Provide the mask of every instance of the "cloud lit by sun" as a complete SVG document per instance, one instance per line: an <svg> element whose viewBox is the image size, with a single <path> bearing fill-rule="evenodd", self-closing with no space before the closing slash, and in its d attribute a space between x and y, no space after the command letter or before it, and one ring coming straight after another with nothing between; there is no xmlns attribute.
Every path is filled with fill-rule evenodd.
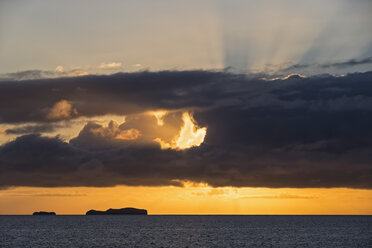
<svg viewBox="0 0 372 248"><path fill-rule="evenodd" d="M164 117L167 113L167 111L154 111L150 113L153 115L154 115L157 121L158 126L163 126L164 124L163 117L164 119Z"/></svg>
<svg viewBox="0 0 372 248"><path fill-rule="evenodd" d="M196 125L195 121L191 115L186 111L182 116L183 124L178 135L169 143L166 142L157 137L154 141L160 144L162 149L167 149L169 148L179 150L187 149L196 146L200 146L203 142L206 135L207 129L206 127L200 128Z"/></svg>

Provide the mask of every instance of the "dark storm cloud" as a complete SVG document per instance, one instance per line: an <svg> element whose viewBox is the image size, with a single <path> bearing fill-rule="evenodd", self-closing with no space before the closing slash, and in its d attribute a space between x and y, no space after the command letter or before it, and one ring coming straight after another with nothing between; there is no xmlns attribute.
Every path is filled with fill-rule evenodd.
<svg viewBox="0 0 372 248"><path fill-rule="evenodd" d="M162 150L156 146L130 147L122 146L110 147L102 146L98 149L88 149L67 144L55 138L49 138L31 135L21 137L2 147L0 152L1 160L0 181L3 186L16 185L56 187L57 186L110 186L123 184L128 185L179 185L179 180L190 180L198 182L206 182L214 186L288 187L341 187L371 188L371 171L369 150L363 149L342 154L325 153L320 151L307 151L291 149L276 150L238 145L204 145L184 151Z"/></svg>
<svg viewBox="0 0 372 248"><path fill-rule="evenodd" d="M314 77L306 79L296 79L292 77L287 80L266 81L256 78L222 72L200 71L166 71L160 72L121 73L108 76L92 76L52 79L0 82L0 123L41 122L59 121L61 118L48 118L56 103L65 102L70 105L70 111L75 110L73 114L65 115L67 119L83 116L94 116L108 114L115 114L124 115L146 111L152 109L211 108L218 106L236 106L236 109L275 107L282 109L302 108L307 109L343 109L346 104L348 109L370 108L371 98L369 90L370 73L362 74L353 74L343 78L330 76ZM348 92L330 92L335 89ZM314 100L310 98L316 94Z"/></svg>
<svg viewBox="0 0 372 248"><path fill-rule="evenodd" d="M230 81L237 86L245 81L239 80L234 83L234 77L242 77L217 72L195 71L178 72L166 71L154 73L145 72L137 73L121 73L108 76L91 76L68 78L0 82L0 123L15 123L31 121L48 122L53 121L47 116L55 104L61 101L67 101L78 112L72 117L87 116L94 116L106 114L117 114L121 115L140 112L156 108L174 109L186 107L210 107L220 98L225 99L230 93L223 90L229 86L223 84Z"/></svg>
<svg viewBox="0 0 372 248"><path fill-rule="evenodd" d="M3 122L48 121L42 115L46 108L65 98L76 108L79 115L91 116L111 113L128 114L157 109L193 109L195 119L201 127L207 127L207 136L202 146L180 151L172 150L161 150L157 143L138 143L124 140L113 142L112 138L92 136L89 130L102 127L93 123L88 123L78 136L67 143L57 138L49 138L34 134L22 136L0 147L0 187L15 186L108 186L124 184L129 185L179 185L181 180L206 182L214 186L293 187L337 187L372 188L372 72L351 74L344 77L326 75L307 78L291 77L285 80L268 81L257 78L223 72L191 71L168 71L154 73L146 72L126 74L18 82L4 82L0 84L0 117ZM124 123L119 127L123 130L135 127L135 123Z"/></svg>

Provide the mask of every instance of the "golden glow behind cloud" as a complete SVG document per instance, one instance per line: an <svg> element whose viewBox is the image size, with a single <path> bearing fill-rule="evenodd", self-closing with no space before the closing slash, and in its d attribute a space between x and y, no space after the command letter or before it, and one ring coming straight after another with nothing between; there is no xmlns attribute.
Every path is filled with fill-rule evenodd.
<svg viewBox="0 0 372 248"><path fill-rule="evenodd" d="M183 121L183 125L180 130L179 134L169 143L165 142L159 138L157 138L154 140L160 144L162 149L166 149L170 148L179 150L186 149L196 146L200 146L201 142L202 144L206 135L207 129L206 127L200 128L196 125L194 120L188 112L184 112L182 116Z"/></svg>
<svg viewBox="0 0 372 248"><path fill-rule="evenodd" d="M155 111L150 113L153 114L157 120L158 127L159 126L163 126L164 124L163 117L168 113L165 111Z"/></svg>

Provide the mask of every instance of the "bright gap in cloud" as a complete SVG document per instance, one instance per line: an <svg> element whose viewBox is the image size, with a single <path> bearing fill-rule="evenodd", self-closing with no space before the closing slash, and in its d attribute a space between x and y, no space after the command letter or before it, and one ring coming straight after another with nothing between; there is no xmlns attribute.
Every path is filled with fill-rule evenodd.
<svg viewBox="0 0 372 248"><path fill-rule="evenodd" d="M183 121L183 125L180 130L179 134L169 143L165 142L159 138L157 138L154 140L160 144L162 149L170 149L168 148L179 150L187 149L196 146L200 146L203 142L206 135L207 129L206 127L200 128L195 124L195 121L191 115L186 111L182 116Z"/></svg>

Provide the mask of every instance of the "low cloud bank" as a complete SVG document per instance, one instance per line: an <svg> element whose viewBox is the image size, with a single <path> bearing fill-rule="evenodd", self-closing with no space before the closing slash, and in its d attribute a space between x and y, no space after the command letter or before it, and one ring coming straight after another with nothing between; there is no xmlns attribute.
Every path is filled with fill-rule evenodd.
<svg viewBox="0 0 372 248"><path fill-rule="evenodd" d="M288 187L333 187L372 188L372 72L351 74L341 77L327 75L304 78L300 77L289 77L285 79L269 80L224 72L198 71L166 71L162 72L121 73L108 76L90 76L71 78L0 82L0 123L15 124L38 123L42 128L19 130L13 129L13 133L27 133L0 147L0 187L17 186L41 186L46 187L69 186L159 185L182 185L183 180L208 183L213 186ZM163 149L151 139L169 125L173 128L180 126L182 111L191 111L198 126L208 128L202 145L183 150ZM58 137L46 137L37 133L57 125L60 118L54 119L47 116L54 108L58 109L57 113L67 121L83 116L88 117L110 114L127 115L129 120L121 124L113 123L108 127L89 122L77 137L69 141L62 140ZM143 113L164 110L174 113L163 118L164 126L159 125L155 117L146 117Z"/></svg>

